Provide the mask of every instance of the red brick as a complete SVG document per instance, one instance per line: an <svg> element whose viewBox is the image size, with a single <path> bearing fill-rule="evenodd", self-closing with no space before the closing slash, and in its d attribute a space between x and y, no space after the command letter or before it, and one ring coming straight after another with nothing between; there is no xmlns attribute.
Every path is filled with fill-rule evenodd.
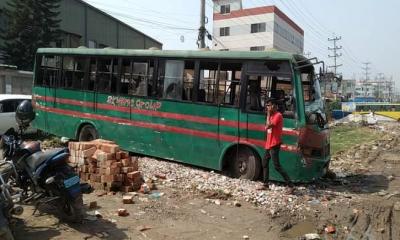
<svg viewBox="0 0 400 240"><path fill-rule="evenodd" d="M89 171L89 166L87 165L82 165L81 168L81 172L88 173Z"/></svg>
<svg viewBox="0 0 400 240"><path fill-rule="evenodd" d="M116 152L115 158L117 159L115 160L120 160L121 158L121 151L117 151L119 152Z"/></svg>
<svg viewBox="0 0 400 240"><path fill-rule="evenodd" d="M133 167L122 167L122 172L125 173L134 172L135 171Z"/></svg>
<svg viewBox="0 0 400 240"><path fill-rule="evenodd" d="M90 181L95 182L97 182L98 178L98 175L96 174L90 174Z"/></svg>
<svg viewBox="0 0 400 240"><path fill-rule="evenodd" d="M111 166L112 167L117 167L122 168L123 166L122 162L113 162Z"/></svg>
<svg viewBox="0 0 400 240"><path fill-rule="evenodd" d="M118 174L114 174L116 175L101 175L101 182L105 183L109 183L111 184L113 182L122 182L123 178Z"/></svg>
<svg viewBox="0 0 400 240"><path fill-rule="evenodd" d="M138 157L134 157L136 156L132 157L131 158L132 165L131 165L134 169L134 171L138 171L139 169L139 164L138 164L139 162Z"/></svg>
<svg viewBox="0 0 400 240"><path fill-rule="evenodd" d="M106 167L106 172L104 172L108 175L112 175L120 173L120 169L121 170L119 167L108 167L107 169Z"/></svg>
<svg viewBox="0 0 400 240"><path fill-rule="evenodd" d="M123 198L122 202L125 204L132 204L134 203L133 198L133 196L131 195L124 195Z"/></svg>
<svg viewBox="0 0 400 240"><path fill-rule="evenodd" d="M122 158L121 162L124 168L125 167L131 167L132 166L132 162L131 159L127 158L123 159Z"/></svg>
<svg viewBox="0 0 400 240"><path fill-rule="evenodd" d="M80 142L79 145L79 150L86 150L91 148L96 147L96 145L90 142Z"/></svg>
<svg viewBox="0 0 400 240"><path fill-rule="evenodd" d="M107 161L103 161L101 165L101 166L105 168L113 166L113 162L114 163L116 162L113 160L105 160Z"/></svg>
<svg viewBox="0 0 400 240"><path fill-rule="evenodd" d="M99 170L99 174L102 175L106 174L106 168L100 168Z"/></svg>
<svg viewBox="0 0 400 240"><path fill-rule="evenodd" d="M118 216L123 216L124 217L129 215L129 214L126 209L118 209Z"/></svg>
<svg viewBox="0 0 400 240"><path fill-rule="evenodd" d="M101 161L111 160L115 159L115 153L109 153L103 152L99 152L98 154L97 152L96 158L97 156L97 160L103 162Z"/></svg>
<svg viewBox="0 0 400 240"><path fill-rule="evenodd" d="M126 174L127 176L127 178L134 180L141 178L141 172L139 171L133 171L135 172L130 172Z"/></svg>
<svg viewBox="0 0 400 240"><path fill-rule="evenodd" d="M121 155L121 159L128 158L129 158L129 153L125 151L121 151L120 153Z"/></svg>
<svg viewBox="0 0 400 240"><path fill-rule="evenodd" d="M98 149L94 146L90 148L82 151L82 156L87 157L91 157L97 150Z"/></svg>
<svg viewBox="0 0 400 240"><path fill-rule="evenodd" d="M109 144L105 143L107 144L102 144L101 146L101 150L108 153L114 153L114 154L120 150L119 146L115 144Z"/></svg>

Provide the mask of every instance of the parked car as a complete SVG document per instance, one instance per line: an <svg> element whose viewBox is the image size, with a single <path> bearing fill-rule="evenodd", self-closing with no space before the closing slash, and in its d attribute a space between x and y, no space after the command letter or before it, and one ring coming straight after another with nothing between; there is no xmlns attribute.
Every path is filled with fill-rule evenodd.
<svg viewBox="0 0 400 240"><path fill-rule="evenodd" d="M0 135L5 133L8 129L13 128L17 131L18 130L18 126L15 117L15 112L17 107L23 100L27 100L31 101L32 96L31 95L27 95L5 94L0 94ZM31 133L36 132L36 129L34 129L30 127L24 132L27 133Z"/></svg>

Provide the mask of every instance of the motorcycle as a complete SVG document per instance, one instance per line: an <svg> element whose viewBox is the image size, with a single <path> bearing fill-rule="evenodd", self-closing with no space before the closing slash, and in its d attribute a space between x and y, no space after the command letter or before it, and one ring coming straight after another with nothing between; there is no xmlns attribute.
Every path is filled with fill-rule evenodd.
<svg viewBox="0 0 400 240"><path fill-rule="evenodd" d="M24 203L34 202L36 207L34 213L35 213L41 204L54 203L59 211L62 219L71 222L81 222L83 217L83 204L80 178L68 164L67 161L69 154L68 148L60 148L44 151L41 150L40 143L36 141L30 142L23 141L21 137L24 129L26 129L34 118L35 114L30 101L25 100L17 107L16 114L16 119L20 129L20 134L18 134L12 129L8 130L1 138L0 143L0 149L6 160L14 164L17 174L15 181L17 186L22 190L21 199Z"/></svg>
<svg viewBox="0 0 400 240"><path fill-rule="evenodd" d="M1 161L0 164L0 239L9 240L14 240L10 227L11 222L13 222L13 215L20 215L23 213L23 209L21 206L14 204L14 200L17 195L10 184L10 180L17 175L16 170L12 162L8 161Z"/></svg>

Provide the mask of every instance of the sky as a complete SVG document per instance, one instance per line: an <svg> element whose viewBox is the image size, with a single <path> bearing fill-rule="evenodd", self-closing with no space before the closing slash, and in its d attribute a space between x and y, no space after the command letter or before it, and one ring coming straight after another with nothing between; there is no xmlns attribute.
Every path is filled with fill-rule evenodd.
<svg viewBox="0 0 400 240"><path fill-rule="evenodd" d="M342 73L345 79L365 79L364 62L370 62L369 79L375 79L378 73L383 73L388 80L392 77L396 84L396 88L400 91L400 69L399 65L400 51L400 0L394 0L299 0L242 0L244 8L256 7L270 5L275 5L287 15L305 31L304 42L304 52L323 61L329 66L333 64L333 58L327 57L334 54L327 47L333 47L333 42L329 42L327 38L342 37L337 46L343 46L339 51L342 55L337 62L344 65L338 69L338 73ZM86 2L123 21L133 27L163 43L163 49L197 49L196 43L200 21L200 0L149 0L145 1L139 0L85 0ZM208 21L206 28L212 35L212 0L206 0L206 14ZM211 48L211 41L206 42Z"/></svg>

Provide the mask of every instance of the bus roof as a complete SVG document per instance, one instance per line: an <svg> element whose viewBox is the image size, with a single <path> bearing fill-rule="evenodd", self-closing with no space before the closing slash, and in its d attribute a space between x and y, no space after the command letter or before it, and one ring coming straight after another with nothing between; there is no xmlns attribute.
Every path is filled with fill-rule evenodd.
<svg viewBox="0 0 400 240"><path fill-rule="evenodd" d="M37 53L42 54L50 54L73 55L84 55L123 56L160 57L189 58L205 58L228 59L239 59L258 60L262 59L287 60L296 61L295 58L299 58L300 55L285 52L275 51L232 51L190 50L144 50L122 49L105 48L103 49L77 48L39 48Z"/></svg>

